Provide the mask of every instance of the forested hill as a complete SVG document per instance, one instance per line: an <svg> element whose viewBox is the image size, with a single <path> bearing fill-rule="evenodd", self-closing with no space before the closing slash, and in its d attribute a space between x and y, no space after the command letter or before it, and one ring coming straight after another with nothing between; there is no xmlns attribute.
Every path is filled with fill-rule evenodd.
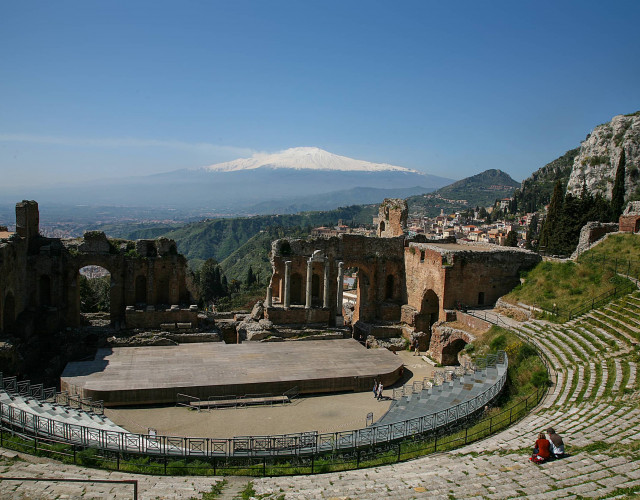
<svg viewBox="0 0 640 500"><path fill-rule="evenodd" d="M492 205L498 199L512 196L515 188L519 186L518 182L502 171L497 169L491 169L475 175L455 182L432 193L415 196L407 198L410 213L418 213L430 216L438 215L442 208L447 213L457 210L465 210L472 208Z"/></svg>
<svg viewBox="0 0 640 500"><path fill-rule="evenodd" d="M264 231L269 238L275 239L301 230L307 235L313 227L336 225L340 219L345 224L371 224L373 216L377 213L378 205L355 205L322 212L304 212L296 214L255 216L251 217L214 219L193 223L178 227L172 226L146 226L142 228L129 225L129 230L109 231L109 227L101 228L110 236L133 239L156 238L162 236L176 240L180 253L186 256L193 268L198 268L205 259L213 258L221 262L236 251L240 254L246 250L238 250L253 237Z"/></svg>

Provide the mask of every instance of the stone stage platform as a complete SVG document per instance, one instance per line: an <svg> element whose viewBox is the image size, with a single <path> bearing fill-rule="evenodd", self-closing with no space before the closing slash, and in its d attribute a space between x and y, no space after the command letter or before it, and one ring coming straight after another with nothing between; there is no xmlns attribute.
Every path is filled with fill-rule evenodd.
<svg viewBox="0 0 640 500"><path fill-rule="evenodd" d="M401 377L402 359L385 349L367 349L353 339L339 339L318 341L294 341L271 343L246 342L241 344L205 343L182 344L177 346L128 347L99 349L94 360L68 363L61 377L61 390L104 401L105 406L118 406L175 403L179 392L204 399L214 396L257 394L280 394L297 386L300 393L314 393L371 390L374 378L381 379L385 388Z"/></svg>

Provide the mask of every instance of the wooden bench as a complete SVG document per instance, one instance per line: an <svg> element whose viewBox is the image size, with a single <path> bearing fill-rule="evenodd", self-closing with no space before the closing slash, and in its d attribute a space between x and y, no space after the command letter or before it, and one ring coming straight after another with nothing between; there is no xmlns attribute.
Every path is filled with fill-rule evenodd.
<svg viewBox="0 0 640 500"><path fill-rule="evenodd" d="M235 398L218 399L202 401L193 401L189 403L189 406L194 409L202 409L247 406L270 404L283 404L290 403L290 397L283 395L277 396L254 396Z"/></svg>

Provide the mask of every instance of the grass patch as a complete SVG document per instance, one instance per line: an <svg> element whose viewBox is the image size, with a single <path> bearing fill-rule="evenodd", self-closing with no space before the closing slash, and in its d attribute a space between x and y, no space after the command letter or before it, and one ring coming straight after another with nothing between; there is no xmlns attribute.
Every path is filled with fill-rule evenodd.
<svg viewBox="0 0 640 500"><path fill-rule="evenodd" d="M473 358L485 356L489 353L498 350L506 351L509 361L509 366L505 388L498 404L504 405L507 399L521 397L534 391L539 388L546 387L550 384L546 368L533 347L520 339L514 332L494 325L481 337L472 342L473 349L467 349Z"/></svg>
<svg viewBox="0 0 640 500"><path fill-rule="evenodd" d="M591 303L593 299L617 287L630 286L631 281L618 275L616 271L621 272L617 265L606 260L604 266L601 254L589 255L597 249L603 251L600 245L582 255L577 262L541 262L532 270L521 275L526 280L503 298L508 302L515 303L522 302L548 310L555 310L559 312L561 321L568 319L568 312ZM635 256L640 256L640 250ZM640 240L636 235L635 239Z"/></svg>

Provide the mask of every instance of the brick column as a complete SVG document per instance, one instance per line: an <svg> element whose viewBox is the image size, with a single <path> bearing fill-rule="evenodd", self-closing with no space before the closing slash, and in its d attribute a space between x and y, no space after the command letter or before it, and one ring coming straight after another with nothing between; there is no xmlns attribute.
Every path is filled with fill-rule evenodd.
<svg viewBox="0 0 640 500"><path fill-rule="evenodd" d="M327 309L329 306L329 261L330 260L326 259L324 265L324 269L323 292L323 308Z"/></svg>
<svg viewBox="0 0 640 500"><path fill-rule="evenodd" d="M305 308L310 310L312 302L312 278L313 274L312 269L313 262L310 258L307 262L306 285L306 295Z"/></svg>
<svg viewBox="0 0 640 500"><path fill-rule="evenodd" d="M267 288L266 295L266 306L267 308L271 308L272 306L272 289L270 284Z"/></svg>
<svg viewBox="0 0 640 500"><path fill-rule="evenodd" d="M344 275L343 262L338 262L338 276L337 280L338 284L337 293L337 311L336 315L340 317L342 316L343 300L343 287Z"/></svg>
<svg viewBox="0 0 640 500"><path fill-rule="evenodd" d="M291 261L285 261L285 265L284 288L284 301L283 305L286 310L290 307L290 298L291 276Z"/></svg>

